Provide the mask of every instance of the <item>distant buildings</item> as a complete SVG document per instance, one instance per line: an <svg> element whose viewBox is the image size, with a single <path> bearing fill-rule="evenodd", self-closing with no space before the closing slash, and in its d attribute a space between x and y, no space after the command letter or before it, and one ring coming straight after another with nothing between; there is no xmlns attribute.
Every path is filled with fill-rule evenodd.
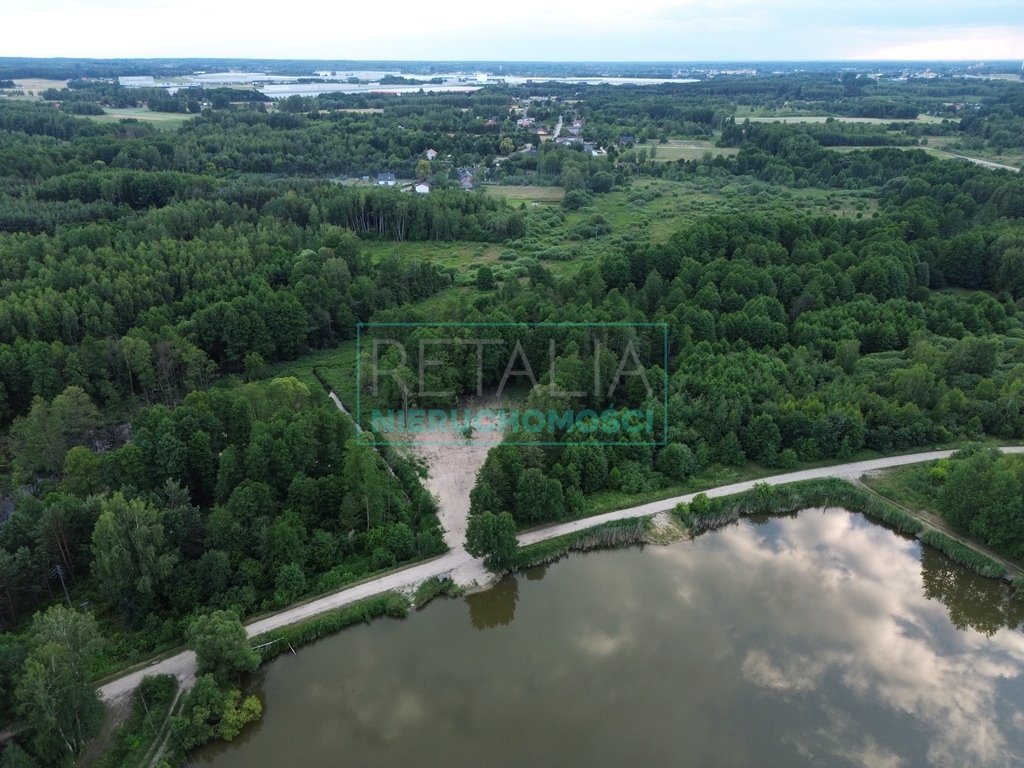
<svg viewBox="0 0 1024 768"><path fill-rule="evenodd" d="M394 173L379 173L377 176L377 185L382 186L395 186L397 182L396 177Z"/></svg>
<svg viewBox="0 0 1024 768"><path fill-rule="evenodd" d="M429 194L431 190L431 185L426 182L417 182L414 187L414 191L418 194Z"/></svg>
<svg viewBox="0 0 1024 768"><path fill-rule="evenodd" d="M123 87L138 88L155 86L155 80L153 76L122 76L118 78L118 83Z"/></svg>
<svg viewBox="0 0 1024 768"><path fill-rule="evenodd" d="M439 155L437 151L432 148L428 148L424 154L428 161L432 161L436 159Z"/></svg>

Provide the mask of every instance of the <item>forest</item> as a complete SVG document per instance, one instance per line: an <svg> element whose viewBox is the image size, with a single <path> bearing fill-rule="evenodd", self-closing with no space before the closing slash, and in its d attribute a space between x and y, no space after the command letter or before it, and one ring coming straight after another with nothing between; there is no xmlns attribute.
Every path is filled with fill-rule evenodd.
<svg viewBox="0 0 1024 768"><path fill-rule="evenodd" d="M423 488L421 464L336 408L326 391L353 398L358 323L616 323L618 337L651 352L668 328L667 371L658 352L646 366L652 380L667 380L667 398L626 387L621 396L656 413L654 439L607 445L592 436L556 429L536 446L510 440L490 451L471 496L472 511L520 528L592 514L610 499L649 498L719 472L761 472L930 447L1019 442L1024 428L1024 178L930 152L934 143L1010 162L1024 135L1021 83L950 77L904 82L825 72L650 86L498 85L472 93L295 97L272 105L243 90L172 95L119 86L68 61L69 86L33 99L0 100L0 721L30 725L0 766L68 765L96 730L94 680L161 652L236 629L238 621L445 551L434 500ZM1013 558L1024 557L1020 464L978 447L933 471L936 505L954 526ZM252 661L244 653L197 688L179 728L193 744L236 731L256 714L238 694L238 673ZM559 335L558 379L513 395L531 406L563 405L549 389L588 390L594 331L578 327ZM447 400L420 398L416 407L453 406L474 393L474 361L452 350L438 375L453 389ZM193 116L164 130L139 120L101 121L99 113L128 106ZM543 126L579 123L578 141L546 140L521 122L524 113ZM79 716L80 732L61 734L31 724L52 722L57 700ZM360 393L368 405L408 407L397 391L372 392L364 379ZM756 118L827 112L830 121L784 123ZM595 408L627 406L596 391L580 404ZM372 183L381 171L400 178L394 189ZM431 182L426 196L406 189L415 179ZM345 362L319 371L317 361L336 355ZM528 195L556 188L554 201Z"/></svg>

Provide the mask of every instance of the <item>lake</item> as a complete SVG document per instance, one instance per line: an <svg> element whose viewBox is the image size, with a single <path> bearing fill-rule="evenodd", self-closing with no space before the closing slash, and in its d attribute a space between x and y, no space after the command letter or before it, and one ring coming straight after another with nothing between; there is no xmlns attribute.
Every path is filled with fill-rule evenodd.
<svg viewBox="0 0 1024 768"><path fill-rule="evenodd" d="M915 542L842 510L807 510L797 516L748 520L692 541L579 555L505 579L491 591L435 602L404 620L385 620L355 628L273 661L256 675L251 686L266 702L265 718L232 744L211 746L194 755L198 764L226 768L330 767L593 766L1018 766L1024 764L1024 603L1004 584L976 577Z"/></svg>

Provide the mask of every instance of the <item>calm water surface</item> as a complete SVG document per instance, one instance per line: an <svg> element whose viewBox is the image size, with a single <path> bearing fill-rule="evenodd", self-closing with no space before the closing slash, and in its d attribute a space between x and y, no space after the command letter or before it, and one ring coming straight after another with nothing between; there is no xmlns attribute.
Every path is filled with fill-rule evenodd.
<svg viewBox="0 0 1024 768"><path fill-rule="evenodd" d="M1000 584L974 577L928 549L847 512L804 511L800 516L751 521L672 546L580 554L507 580L487 593L436 602L404 621L385 620L352 629L270 663L252 683L267 705L264 720L231 745L218 745L195 755L198 764L226 768L270 768L536 766L965 766L1024 766L1024 604Z"/></svg>

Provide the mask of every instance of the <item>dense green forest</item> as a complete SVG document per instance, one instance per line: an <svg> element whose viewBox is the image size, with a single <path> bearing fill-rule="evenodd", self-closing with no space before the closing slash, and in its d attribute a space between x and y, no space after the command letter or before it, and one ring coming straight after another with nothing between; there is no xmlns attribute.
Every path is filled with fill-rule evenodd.
<svg viewBox="0 0 1024 768"><path fill-rule="evenodd" d="M668 379L667 400L627 388L622 395L656 413L654 439L612 446L577 432L549 432L549 445L504 444L490 452L472 494L472 512L518 527L587 514L609 493L642 496L678 486L716 468L763 470L967 441L1017 441L1024 433L1024 181L1019 174L946 159L926 150L943 140L993 156L1021 148L1024 101L1020 83L951 77L899 83L825 72L634 88L557 84L488 87L472 94L334 95L269 104L244 90L165 93L77 79L37 100L0 101L0 720L47 724L58 689L81 729L57 738L39 726L2 765L67 763L98 726L92 680L153 654L216 633L202 622L234 627L237 620L343 586L380 570L445 551L433 500L420 484L421 466L336 408L320 384L354 396L352 376L322 378L307 359L339 349L351 361L360 322L595 323L638 324L616 333L651 352L668 326L667 370L651 362L651 379ZM1023 557L1018 464L981 452L944 468L941 508L959 528L1013 557ZM237 669L199 685L179 726L196 743L238 728L255 714L237 694ZM577 328L559 334L559 387L587 390L593 330ZM436 374L454 391L447 399L420 398L417 407L454 406L476 388L474 362L451 350ZM167 131L139 121L95 121L97 110L142 106L195 116ZM814 112L880 121L777 123L748 118ZM428 195L373 184L379 171L433 183ZM535 125L576 124L572 142L543 141ZM552 404L544 373L536 390L515 394L535 406ZM363 380L366 403L399 406L398 392L372 393ZM580 404L594 409L626 405L596 391ZM966 500L1002 493L981 516ZM561 203L528 196L555 187ZM678 153L684 140L699 142L693 156Z"/></svg>

